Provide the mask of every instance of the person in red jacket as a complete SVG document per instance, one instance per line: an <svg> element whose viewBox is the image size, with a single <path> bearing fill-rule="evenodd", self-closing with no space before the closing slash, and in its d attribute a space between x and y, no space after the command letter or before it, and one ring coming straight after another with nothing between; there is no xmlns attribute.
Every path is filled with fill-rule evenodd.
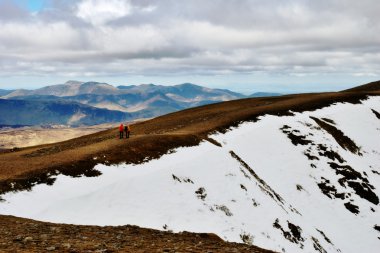
<svg viewBox="0 0 380 253"><path fill-rule="evenodd" d="M119 131L120 139L124 139L123 138L124 127L122 123L121 123L119 127Z"/></svg>

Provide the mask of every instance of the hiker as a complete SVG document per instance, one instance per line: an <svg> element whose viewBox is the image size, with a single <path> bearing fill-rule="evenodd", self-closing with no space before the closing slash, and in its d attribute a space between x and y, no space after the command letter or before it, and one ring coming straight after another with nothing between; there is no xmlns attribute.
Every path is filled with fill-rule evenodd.
<svg viewBox="0 0 380 253"><path fill-rule="evenodd" d="M126 134L126 138L129 138L130 133L130 129L131 130L129 125L126 124L124 128Z"/></svg>
<svg viewBox="0 0 380 253"><path fill-rule="evenodd" d="M121 123L119 127L119 131L120 139L124 139L123 138L124 127L122 123Z"/></svg>

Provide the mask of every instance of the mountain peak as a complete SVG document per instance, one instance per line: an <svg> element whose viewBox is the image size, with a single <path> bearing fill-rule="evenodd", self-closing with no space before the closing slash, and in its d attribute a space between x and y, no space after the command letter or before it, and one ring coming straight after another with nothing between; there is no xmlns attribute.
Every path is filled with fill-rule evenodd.
<svg viewBox="0 0 380 253"><path fill-rule="evenodd" d="M200 86L195 84L189 83L184 83L180 84L174 86L181 87L202 87Z"/></svg>
<svg viewBox="0 0 380 253"><path fill-rule="evenodd" d="M79 85L84 83L84 82L73 80L69 80L63 84L68 85Z"/></svg>
<svg viewBox="0 0 380 253"><path fill-rule="evenodd" d="M151 83L149 84L141 84L138 86L145 87L153 87L157 86Z"/></svg>
<svg viewBox="0 0 380 253"><path fill-rule="evenodd" d="M105 83L98 82L94 81L90 81L82 83L83 84L90 85L105 84Z"/></svg>

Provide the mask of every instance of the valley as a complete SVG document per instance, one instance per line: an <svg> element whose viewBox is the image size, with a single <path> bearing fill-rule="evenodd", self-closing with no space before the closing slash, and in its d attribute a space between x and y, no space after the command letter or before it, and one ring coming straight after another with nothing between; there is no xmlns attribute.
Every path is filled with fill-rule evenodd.
<svg viewBox="0 0 380 253"><path fill-rule="evenodd" d="M52 143L60 142L86 135L92 134L97 132L106 130L115 127L115 124L100 124L102 125L86 126L79 127L59 126L35 127L27 127L27 126L16 128L12 128L8 127L0 128L0 149L9 149L26 147Z"/></svg>

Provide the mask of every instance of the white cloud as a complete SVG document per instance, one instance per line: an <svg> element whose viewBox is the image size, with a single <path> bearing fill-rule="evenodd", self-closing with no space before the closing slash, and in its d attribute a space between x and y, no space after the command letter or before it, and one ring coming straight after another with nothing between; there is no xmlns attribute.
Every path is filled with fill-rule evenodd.
<svg viewBox="0 0 380 253"><path fill-rule="evenodd" d="M3 53L11 55L16 55L27 58L30 56L39 56L43 55L47 52L51 53L53 58L53 50L78 49L78 45L81 39L80 33L64 22L59 22L47 24L39 22L33 23L10 23L0 24L1 31L0 34L0 42L1 40L0 48Z"/></svg>
<svg viewBox="0 0 380 253"><path fill-rule="evenodd" d="M338 74L350 76L380 76L380 17L375 10L378 5L377 0L363 0L360 4L352 0L313 1L293 0L269 0L265 1L253 0L214 0L206 1L200 0L186 1L164 0L157 1L145 0L83 0L79 1L54 1L48 9L30 15L7 3L7 14L0 7L0 76L35 75L85 76L144 75L208 75L265 73L269 75L296 76Z"/></svg>
<svg viewBox="0 0 380 253"><path fill-rule="evenodd" d="M132 10L132 7L129 1L119 0L85 0L80 2L77 6L77 10L76 15L80 18L87 22L91 23L94 25L102 25L108 22L122 17L130 14Z"/></svg>

